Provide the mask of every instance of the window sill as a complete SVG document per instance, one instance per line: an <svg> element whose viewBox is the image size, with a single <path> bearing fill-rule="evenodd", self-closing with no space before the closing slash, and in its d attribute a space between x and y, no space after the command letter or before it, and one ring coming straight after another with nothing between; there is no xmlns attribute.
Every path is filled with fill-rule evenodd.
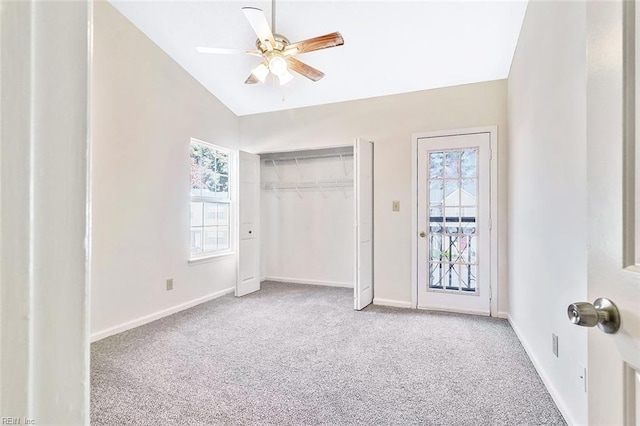
<svg viewBox="0 0 640 426"><path fill-rule="evenodd" d="M201 256L203 257L192 258L188 260L188 265L197 265L203 263L208 263L221 260L225 260L235 255L235 251L226 251L228 252L217 253L209 255Z"/></svg>

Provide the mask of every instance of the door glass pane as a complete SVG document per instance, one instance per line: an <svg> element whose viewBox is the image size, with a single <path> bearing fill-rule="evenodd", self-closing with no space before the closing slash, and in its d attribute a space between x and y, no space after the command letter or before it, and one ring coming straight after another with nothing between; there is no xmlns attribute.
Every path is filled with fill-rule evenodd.
<svg viewBox="0 0 640 426"><path fill-rule="evenodd" d="M443 199L443 180L431 180L429 187L429 199L431 205L442 205Z"/></svg>
<svg viewBox="0 0 640 426"><path fill-rule="evenodd" d="M440 261L442 257L442 235L430 235L430 260Z"/></svg>
<svg viewBox="0 0 640 426"><path fill-rule="evenodd" d="M475 205L477 194L477 179L463 179L461 182L462 193L461 196L461 205Z"/></svg>
<svg viewBox="0 0 640 426"><path fill-rule="evenodd" d="M478 204L477 200L478 188L478 149L462 149L429 153L429 189L430 193L429 224L429 288L460 293L477 292L477 226Z"/></svg>
<svg viewBox="0 0 640 426"><path fill-rule="evenodd" d="M429 233L435 234L442 233L443 229L443 209L439 207L434 208L429 208Z"/></svg>
<svg viewBox="0 0 640 426"><path fill-rule="evenodd" d="M461 175L463 178L472 177L477 177L477 149L470 149L468 150L464 150L461 155Z"/></svg>
<svg viewBox="0 0 640 426"><path fill-rule="evenodd" d="M445 180L445 197L444 201L445 205L454 206L460 206L460 185L461 181L456 179L457 180Z"/></svg>
<svg viewBox="0 0 640 426"><path fill-rule="evenodd" d="M443 164L444 154L441 152L433 152L429 154L429 173L431 179L444 178L444 171Z"/></svg>
<svg viewBox="0 0 640 426"><path fill-rule="evenodd" d="M445 153L445 178L460 178L460 151L450 151Z"/></svg>

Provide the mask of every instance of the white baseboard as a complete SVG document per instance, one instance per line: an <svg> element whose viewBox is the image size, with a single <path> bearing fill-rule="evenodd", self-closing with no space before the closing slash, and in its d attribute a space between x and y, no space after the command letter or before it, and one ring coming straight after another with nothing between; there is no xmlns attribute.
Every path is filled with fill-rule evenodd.
<svg viewBox="0 0 640 426"><path fill-rule="evenodd" d="M566 409L566 404L558 392L550 378L543 368L541 364L535 356L530 346L519 329L513 321L510 315L507 316L508 321L525 350L535 368L542 380L555 403L568 425L579 425Z"/></svg>
<svg viewBox="0 0 640 426"><path fill-rule="evenodd" d="M328 281L316 280L304 279L285 277L273 277L271 276L262 278L262 281L274 281L278 282L299 284L314 285L326 286L335 287L352 288L354 287L353 283Z"/></svg>
<svg viewBox="0 0 640 426"><path fill-rule="evenodd" d="M497 311L496 317L499 318L504 319L508 319L509 315L508 312L503 312L499 311L498 313Z"/></svg>
<svg viewBox="0 0 640 426"><path fill-rule="evenodd" d="M412 308L412 306L411 302L402 301L398 300L386 299L378 298L374 298L373 300L373 304L376 305L393 307L404 308Z"/></svg>
<svg viewBox="0 0 640 426"><path fill-rule="evenodd" d="M231 287L178 305L141 317L107 329L91 334L90 339L91 342L95 342L102 339L137 327L178 312L217 298L233 292L235 291L235 287Z"/></svg>

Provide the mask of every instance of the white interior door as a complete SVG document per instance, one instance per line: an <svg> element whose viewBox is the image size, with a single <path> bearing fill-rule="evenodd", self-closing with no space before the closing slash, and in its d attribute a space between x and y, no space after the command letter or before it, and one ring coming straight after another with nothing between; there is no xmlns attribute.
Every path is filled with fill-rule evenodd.
<svg viewBox="0 0 640 426"><path fill-rule="evenodd" d="M595 425L640 425L640 239L634 231L640 224L634 213L639 214L638 195L640 190L637 136L640 132L637 111L640 107L640 99L636 95L635 109L631 101L634 95L633 82L637 91L640 85L638 56L634 57L633 40L637 49L640 45L637 32L633 31L634 15L634 2L587 2L587 18L588 82L587 86L588 206L588 291L589 303L598 298L607 298L617 305L621 319L621 328L616 334L606 334L597 328L590 328L588 335L588 391L589 423ZM623 62L623 51L629 61ZM630 43L623 49L624 39Z"/></svg>
<svg viewBox="0 0 640 426"><path fill-rule="evenodd" d="M419 237L417 242L418 274L418 308L462 312L489 315L491 298L490 283L491 252L490 247L490 152L491 134L487 132L418 138L418 198L418 229Z"/></svg>
<svg viewBox="0 0 640 426"><path fill-rule="evenodd" d="M360 310L372 303L373 299L373 142L356 138L354 158L354 176L356 224L356 267L354 293L354 309Z"/></svg>
<svg viewBox="0 0 640 426"><path fill-rule="evenodd" d="M238 264L237 273L236 296L242 296L260 290L260 165L260 156L240 151L239 156L239 167L238 174L239 178L238 231Z"/></svg>

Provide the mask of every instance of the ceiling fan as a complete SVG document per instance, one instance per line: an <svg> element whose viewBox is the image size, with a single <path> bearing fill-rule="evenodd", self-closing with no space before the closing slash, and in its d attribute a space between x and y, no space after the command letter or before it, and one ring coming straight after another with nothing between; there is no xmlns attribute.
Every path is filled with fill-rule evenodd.
<svg viewBox="0 0 640 426"><path fill-rule="evenodd" d="M335 32L290 44L288 39L275 31L275 0L272 1L272 27L271 29L264 13L261 9L250 7L243 7L242 11L258 37L256 41L256 50L245 51L234 49L196 46L197 51L201 53L224 54L247 54L259 57L263 60L250 73L244 84L250 84L263 83L270 73L277 77L281 86L294 79L289 70L296 72L315 82L323 78L325 74L293 57L296 55L343 45L344 41L340 32Z"/></svg>

